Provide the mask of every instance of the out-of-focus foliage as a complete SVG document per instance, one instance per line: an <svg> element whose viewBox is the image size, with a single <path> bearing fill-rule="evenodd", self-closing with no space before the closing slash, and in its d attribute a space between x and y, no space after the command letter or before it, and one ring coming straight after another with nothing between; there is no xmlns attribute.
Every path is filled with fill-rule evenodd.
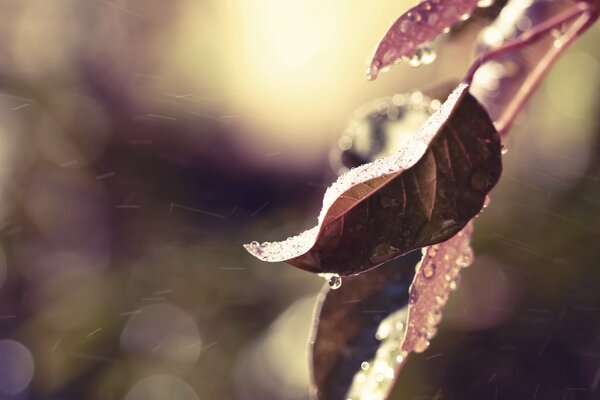
<svg viewBox="0 0 600 400"><path fill-rule="evenodd" d="M323 281L307 273L253 260L240 245L252 238L279 239L311 225L325 188L335 177L328 170L328 155L355 108L373 98L404 92L461 76L468 64L475 31L489 21L480 16L465 25L441 48L436 63L416 69L402 65L370 84L364 81L365 58L392 17L412 5L407 2L326 2L291 0L221 1L27 0L0 2L0 248L0 399L305 399L308 385L307 342L314 298ZM452 297L436 340L426 352L413 358L401 377L399 398L417 397L526 399L581 398L598 396L599 312L600 166L598 121L600 70L597 26L561 59L510 138L504 176L474 235L475 264L463 274L462 289Z"/></svg>

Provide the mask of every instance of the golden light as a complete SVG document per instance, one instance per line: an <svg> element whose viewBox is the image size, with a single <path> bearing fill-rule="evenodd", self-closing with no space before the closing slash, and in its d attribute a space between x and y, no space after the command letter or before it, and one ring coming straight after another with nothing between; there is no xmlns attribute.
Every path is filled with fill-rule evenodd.
<svg viewBox="0 0 600 400"><path fill-rule="evenodd" d="M384 2L376 6L368 3L335 1L323 2L315 0L238 0L214 3L208 19L206 8L190 2L172 39L173 47L163 68L184 72L186 77L194 76L201 88L212 87L225 99L219 99L222 111L232 125L243 127L239 136L245 150L259 154L278 152L284 153L286 162L322 158L354 109L366 101L383 94L390 94L389 80L385 77L378 82L367 82L365 78L366 59L385 30L397 14L407 7L407 2ZM398 83L404 76L394 76L393 82ZM191 64L196 70L189 70Z"/></svg>

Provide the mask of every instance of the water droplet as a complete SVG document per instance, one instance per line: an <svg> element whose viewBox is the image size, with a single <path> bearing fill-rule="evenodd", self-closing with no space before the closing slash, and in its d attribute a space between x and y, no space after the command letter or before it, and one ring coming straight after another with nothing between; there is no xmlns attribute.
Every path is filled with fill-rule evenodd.
<svg viewBox="0 0 600 400"><path fill-rule="evenodd" d="M458 288L458 284L457 284L456 280L452 280L454 281L451 281L449 285L449 289L453 291L457 289Z"/></svg>
<svg viewBox="0 0 600 400"><path fill-rule="evenodd" d="M424 64L430 64L434 62L437 56L436 52L435 51L432 47L428 46L423 46L418 49L420 53L421 62Z"/></svg>
<svg viewBox="0 0 600 400"><path fill-rule="evenodd" d="M361 364L361 369L366 371L367 370L368 370L370 366L369 363L370 362L363 361Z"/></svg>
<svg viewBox="0 0 600 400"><path fill-rule="evenodd" d="M407 33L411 30L412 24L411 22L407 20L404 20L400 23L399 28L400 32L403 33Z"/></svg>
<svg viewBox="0 0 600 400"><path fill-rule="evenodd" d="M436 301L440 306L444 305L447 301L448 297L447 293L441 293L440 295L436 296Z"/></svg>
<svg viewBox="0 0 600 400"><path fill-rule="evenodd" d="M379 71L379 67L378 65L374 63L374 64L368 67L366 72L366 76L367 80L375 80L378 75Z"/></svg>
<svg viewBox="0 0 600 400"><path fill-rule="evenodd" d="M458 258L456 262L457 265L461 267L467 267L472 264L474 258L474 254L472 248L469 246L467 246Z"/></svg>
<svg viewBox="0 0 600 400"><path fill-rule="evenodd" d="M259 247L260 245L258 241L252 241L250 244L250 246L255 247Z"/></svg>
<svg viewBox="0 0 600 400"><path fill-rule="evenodd" d="M484 200L483 207L484 209L488 207L491 202L491 197L488 195L487 194Z"/></svg>
<svg viewBox="0 0 600 400"><path fill-rule="evenodd" d="M508 148L503 142L501 145L501 154L503 155L507 153L508 152Z"/></svg>
<svg viewBox="0 0 600 400"><path fill-rule="evenodd" d="M494 4L495 0L480 0L477 2L477 6L481 8L484 8L492 6Z"/></svg>
<svg viewBox="0 0 600 400"><path fill-rule="evenodd" d="M435 310L428 314L427 319L428 324L432 326L436 326L441 321L442 317L442 315L440 311L439 310Z"/></svg>
<svg viewBox="0 0 600 400"><path fill-rule="evenodd" d="M437 332L437 328L434 326L430 326L424 331L424 335L425 335L427 339L431 340L436 334Z"/></svg>
<svg viewBox="0 0 600 400"><path fill-rule="evenodd" d="M426 338L427 337L420 337L415 344L415 348L414 349L416 353L421 353L423 352L429 347L430 343Z"/></svg>
<svg viewBox="0 0 600 400"><path fill-rule="evenodd" d="M330 288L333 290L339 289L342 285L342 278L337 274L332 274L327 278L327 282Z"/></svg>
<svg viewBox="0 0 600 400"><path fill-rule="evenodd" d="M400 364L401 363L404 361L404 357L402 355L398 355L397 357L396 355L396 362Z"/></svg>
<svg viewBox="0 0 600 400"><path fill-rule="evenodd" d="M411 12L407 13L407 17L412 21L416 23L418 23L422 20L422 16L421 15L418 11L413 11L415 12Z"/></svg>
<svg viewBox="0 0 600 400"><path fill-rule="evenodd" d="M435 274L435 269L436 267L434 263L427 263L422 266L422 272L423 276L427 279L432 279Z"/></svg>

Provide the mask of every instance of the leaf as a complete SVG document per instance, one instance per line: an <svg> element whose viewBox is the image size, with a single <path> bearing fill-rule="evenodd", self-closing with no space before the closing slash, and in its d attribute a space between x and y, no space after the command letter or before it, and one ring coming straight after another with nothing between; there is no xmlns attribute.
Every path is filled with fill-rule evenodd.
<svg viewBox="0 0 600 400"><path fill-rule="evenodd" d="M486 195L498 180L501 170L500 139L486 112L468 92L466 85L459 85L439 110L430 117L404 148L397 153L351 170L342 176L326 191L317 226L282 242L245 245L246 249L261 260L273 262L285 261L294 266L316 273L336 273L340 275L351 275L366 271L413 250L446 240L463 228L482 208Z"/></svg>
<svg viewBox="0 0 600 400"><path fill-rule="evenodd" d="M403 14L395 21L381 40L376 49L367 72L368 79L375 79L381 70L392 65L405 57L412 57L416 55L419 46L434 39L448 28L463 19L465 15L470 15L477 6L478 0L424 0Z"/></svg>
<svg viewBox="0 0 600 400"><path fill-rule="evenodd" d="M449 292L456 287L455 280L461 267L467 266L472 259L470 240L472 229L472 222L449 241L424 249L422 259L415 270L415 265L420 259L420 252L416 251L359 276L345 278L342 287L336 290L326 290L322 296L312 339L312 367L313 397L322 400L338 400L385 399L389 394L410 352L423 352L436 332L436 327L441 320L441 309L447 300ZM409 289L408 284L413 281Z"/></svg>

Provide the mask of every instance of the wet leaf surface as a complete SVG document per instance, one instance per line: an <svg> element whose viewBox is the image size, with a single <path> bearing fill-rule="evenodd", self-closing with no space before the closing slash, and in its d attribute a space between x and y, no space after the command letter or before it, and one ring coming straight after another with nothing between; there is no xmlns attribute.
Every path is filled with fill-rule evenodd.
<svg viewBox="0 0 600 400"><path fill-rule="evenodd" d="M421 258L421 252L417 250L364 274L344 278L342 286L336 290L327 289L321 294L317 318L313 334L312 361L312 375L313 383L319 399L345 399L356 373L361 370L361 364L373 358L381 343L376 337L377 328L384 319L397 312L407 311L409 295L408 290L415 274L415 267Z"/></svg>
<svg viewBox="0 0 600 400"><path fill-rule="evenodd" d="M395 154L351 170L339 178L326 192L317 226L285 241L259 244L255 242L244 247L261 260L273 262L285 261L302 269L318 273L335 273L344 276L361 273L416 249L447 240L463 228L482 208L487 194L497 182L501 172L501 150L499 137L486 112L469 93L465 85L460 85L436 113L431 116L405 147Z"/></svg>
<svg viewBox="0 0 600 400"><path fill-rule="evenodd" d="M312 359L313 397L322 400L342 400L385 399L391 390L409 353L425 351L435 334L442 315L441 310L447 300L449 293L456 288L459 270L470 264L473 258L470 242L472 223L447 242L428 247L423 252L415 251L362 275L345 278L341 288L323 292L313 335Z"/></svg>
<svg viewBox="0 0 600 400"><path fill-rule="evenodd" d="M434 39L448 28L463 19L465 15L470 15L477 6L479 0L424 0L400 16L392 25L379 43L371 61L367 74L369 79L375 79L381 70L392 65L404 57L422 57L419 53L419 46Z"/></svg>

